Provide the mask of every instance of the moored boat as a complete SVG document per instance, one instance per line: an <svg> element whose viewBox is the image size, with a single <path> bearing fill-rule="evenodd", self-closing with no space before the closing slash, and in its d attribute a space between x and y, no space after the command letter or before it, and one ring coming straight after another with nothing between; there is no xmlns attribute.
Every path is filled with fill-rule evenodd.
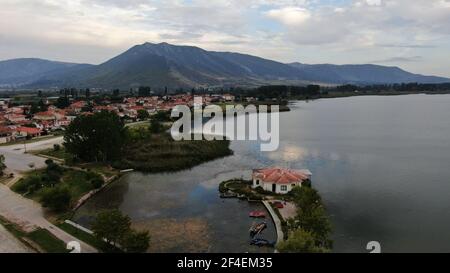
<svg viewBox="0 0 450 273"><path fill-rule="evenodd" d="M250 234L251 238L253 238L267 228L267 224L265 221L258 224L253 225L250 229Z"/></svg>
<svg viewBox="0 0 450 273"><path fill-rule="evenodd" d="M269 242L268 240L260 238L255 238L250 241L250 245L254 245L260 247L265 247L263 246L269 247L273 247L275 246L275 242Z"/></svg>
<svg viewBox="0 0 450 273"><path fill-rule="evenodd" d="M266 216L265 212L261 211L253 211L249 213L249 217L256 218L265 218Z"/></svg>
<svg viewBox="0 0 450 273"><path fill-rule="evenodd" d="M224 192L226 193L221 193L220 196L220 198L236 198L239 196L235 193L229 192Z"/></svg>

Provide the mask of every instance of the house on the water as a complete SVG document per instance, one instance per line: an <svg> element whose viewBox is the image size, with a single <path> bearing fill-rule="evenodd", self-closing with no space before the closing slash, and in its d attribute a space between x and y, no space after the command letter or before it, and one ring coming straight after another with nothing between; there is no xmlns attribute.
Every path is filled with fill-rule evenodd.
<svg viewBox="0 0 450 273"><path fill-rule="evenodd" d="M261 187L266 191L273 192L279 194L286 194L290 192L294 187L299 186L311 180L312 174L309 170L298 170L288 169L277 167L272 168L256 169L253 172L252 177L253 183L252 187L255 188Z"/></svg>

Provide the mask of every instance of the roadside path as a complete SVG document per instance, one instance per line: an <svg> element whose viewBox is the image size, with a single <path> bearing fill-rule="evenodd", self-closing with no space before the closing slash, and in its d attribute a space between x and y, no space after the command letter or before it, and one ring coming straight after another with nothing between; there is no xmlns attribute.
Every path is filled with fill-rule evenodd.
<svg viewBox="0 0 450 273"><path fill-rule="evenodd" d="M13 192L7 187L4 185L0 185L0 215L20 226L24 231L28 232L32 231L38 227L46 229L58 238L67 244L69 241L79 241L81 245L81 249L83 253L93 253L98 252L95 248L81 241L52 224L44 217L44 213L40 205L32 200L23 197Z"/></svg>
<svg viewBox="0 0 450 273"><path fill-rule="evenodd" d="M0 253L33 253L33 251L26 246L20 241L11 234L1 225L0 226Z"/></svg>
<svg viewBox="0 0 450 273"><path fill-rule="evenodd" d="M27 232L32 231L38 227L46 229L59 239L66 243L73 241L79 241L81 245L81 249L83 253L93 253L98 252L95 248L77 239L49 222L44 216L44 212L40 204L33 201L11 191L10 188L0 183L0 215L12 222L18 225ZM40 157L30 154L24 154L24 144L15 144L13 145L0 147L0 154L5 155L5 162L9 172L13 172L15 176L8 184L10 186L21 178L23 172L30 170L29 164L33 163L36 169L45 167L45 158ZM51 148L55 144L61 144L64 137L59 137L26 144L27 151L41 150Z"/></svg>
<svg viewBox="0 0 450 273"><path fill-rule="evenodd" d="M5 157L5 163L9 170L16 173L23 172L31 170L29 164L33 163L35 168L37 169L45 167L45 158L39 157L28 153L24 153L26 145L27 152L32 151L42 150L52 148L54 144L61 144L63 141L63 136L55 138L47 139L41 141L25 144L17 144L5 146L0 146L0 154L3 154Z"/></svg>

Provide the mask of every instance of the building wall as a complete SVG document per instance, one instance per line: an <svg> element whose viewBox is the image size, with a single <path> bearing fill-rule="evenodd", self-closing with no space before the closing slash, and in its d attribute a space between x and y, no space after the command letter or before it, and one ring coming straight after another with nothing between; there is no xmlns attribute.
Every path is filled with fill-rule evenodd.
<svg viewBox="0 0 450 273"><path fill-rule="evenodd" d="M299 182L285 185L276 185L276 189L275 192L281 194L286 194L290 192L293 188L295 186L301 186L301 183L297 183ZM272 192L273 183L261 182L260 180L258 185L258 179L253 179L253 183L252 187L254 188L261 187L266 191ZM287 187L282 187L285 186Z"/></svg>

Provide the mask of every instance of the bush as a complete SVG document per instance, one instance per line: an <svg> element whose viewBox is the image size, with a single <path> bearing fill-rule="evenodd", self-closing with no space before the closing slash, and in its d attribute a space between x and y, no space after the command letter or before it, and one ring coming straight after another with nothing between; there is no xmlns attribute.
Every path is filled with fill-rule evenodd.
<svg viewBox="0 0 450 273"><path fill-rule="evenodd" d="M86 173L86 177L85 175L86 180L92 180L97 178L101 178L100 177L97 173L93 172L88 169Z"/></svg>
<svg viewBox="0 0 450 273"><path fill-rule="evenodd" d="M94 189L98 189L102 187L104 183L103 179L97 177L97 178L92 179L90 182L94 188Z"/></svg>
<svg viewBox="0 0 450 273"><path fill-rule="evenodd" d="M327 249L317 246L316 241L314 235L310 232L306 231L302 229L297 229L290 233L288 239L278 244L277 249L282 253L323 253L328 251Z"/></svg>
<svg viewBox="0 0 450 273"><path fill-rule="evenodd" d="M23 194L27 192L31 194L40 189L43 185L41 178L37 175L32 175L30 176L25 178L20 181L13 186L12 189L16 192Z"/></svg>
<svg viewBox="0 0 450 273"><path fill-rule="evenodd" d="M54 144L53 146L53 150L56 151L60 151L61 147L59 144Z"/></svg>
<svg viewBox="0 0 450 273"><path fill-rule="evenodd" d="M41 201L44 207L46 207L52 210L57 212L61 212L66 210L70 207L71 196L70 192L67 188L63 187L56 187L52 188L46 188L43 192L41 197Z"/></svg>
<svg viewBox="0 0 450 273"><path fill-rule="evenodd" d="M128 253L142 253L146 252L149 246L149 242L150 238L149 233L148 231L139 232L137 231L131 230L125 234L121 241L121 245L124 251Z"/></svg>

